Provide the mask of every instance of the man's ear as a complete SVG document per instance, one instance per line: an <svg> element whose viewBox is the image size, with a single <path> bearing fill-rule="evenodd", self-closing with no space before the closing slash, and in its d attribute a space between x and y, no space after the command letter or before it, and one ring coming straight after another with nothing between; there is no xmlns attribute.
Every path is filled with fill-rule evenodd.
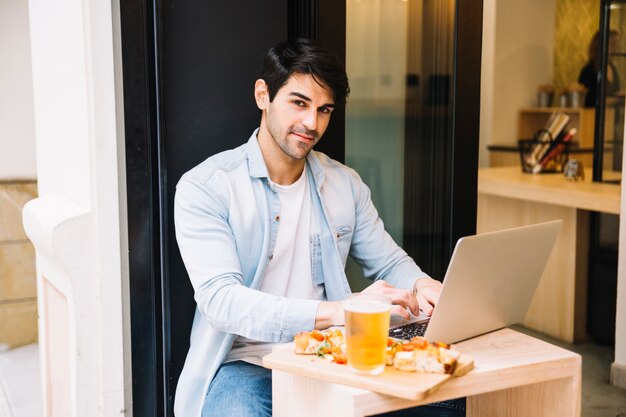
<svg viewBox="0 0 626 417"><path fill-rule="evenodd" d="M254 93L257 106L261 110L265 110L269 106L270 100L269 92L268 87L266 83L263 79L258 79L255 83L255 88Z"/></svg>

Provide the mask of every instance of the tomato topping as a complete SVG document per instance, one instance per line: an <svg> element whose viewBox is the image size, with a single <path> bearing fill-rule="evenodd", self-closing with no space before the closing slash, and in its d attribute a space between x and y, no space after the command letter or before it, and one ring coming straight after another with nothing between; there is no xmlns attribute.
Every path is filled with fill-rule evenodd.
<svg viewBox="0 0 626 417"><path fill-rule="evenodd" d="M319 332L315 331L314 330L311 334L311 335L314 339L318 341L322 341L325 339L324 335Z"/></svg>
<svg viewBox="0 0 626 417"><path fill-rule="evenodd" d="M423 349L427 347L428 346L428 342L425 338L421 337L418 336L411 339L410 343L420 349Z"/></svg>
<svg viewBox="0 0 626 417"><path fill-rule="evenodd" d="M333 356L334 362L336 362L338 364L346 364L347 362L347 358L346 356L342 354L337 352L337 353L334 352L332 356Z"/></svg>

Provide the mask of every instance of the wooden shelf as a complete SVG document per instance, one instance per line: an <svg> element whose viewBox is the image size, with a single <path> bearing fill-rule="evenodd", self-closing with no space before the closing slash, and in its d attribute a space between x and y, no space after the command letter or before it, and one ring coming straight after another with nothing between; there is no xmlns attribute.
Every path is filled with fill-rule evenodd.
<svg viewBox="0 0 626 417"><path fill-rule="evenodd" d="M575 158L583 162L584 167L592 168L595 124L595 108L525 107L519 110L517 135L518 139L528 139L533 137L538 130L544 128L552 113L559 111L566 114L571 118L566 128L577 128L577 133L572 142L573 146L580 149ZM495 143L489 146L490 154L490 163L491 167L504 166L520 166L519 155L514 155L503 149L507 146L517 147L517 143ZM606 108L605 138L614 138L614 108Z"/></svg>
<svg viewBox="0 0 626 417"><path fill-rule="evenodd" d="M544 127L553 112L561 112L569 116L570 120L567 125L567 129L576 128L577 132L573 142L584 148L590 147L593 148L594 142L595 108L572 108L550 107L528 107L520 109L518 123L518 134L519 138L532 138L536 131ZM606 129L612 129L612 123L607 123ZM611 116L607 115L606 120L612 120ZM613 136L608 136L611 132L606 131L608 138Z"/></svg>

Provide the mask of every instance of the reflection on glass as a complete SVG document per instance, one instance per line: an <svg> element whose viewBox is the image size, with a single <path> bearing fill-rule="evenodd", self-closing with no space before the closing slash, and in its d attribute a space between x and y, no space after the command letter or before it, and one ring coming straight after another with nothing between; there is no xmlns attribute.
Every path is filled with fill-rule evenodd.
<svg viewBox="0 0 626 417"><path fill-rule="evenodd" d="M372 191L372 198L387 229L398 244L402 244L404 150L406 77L407 71L407 44L408 2L399 0L392 1L376 0L347 1L346 45L346 67L350 78L351 88L349 103L346 109L346 163L357 170Z"/></svg>
<svg viewBox="0 0 626 417"><path fill-rule="evenodd" d="M626 34L623 29L626 29L626 10L623 4L616 4L617 7L611 10L610 26L617 29L615 39L612 39L609 45L610 60L614 63L613 68L617 69L615 78L620 81L619 90L606 98L606 106L615 108L615 127L612 138L606 138L607 142L604 147L610 152L605 157L604 167L610 171L617 172L621 172L622 168L622 160L624 129L624 91L626 80ZM619 179L622 175L613 175L613 177L608 179Z"/></svg>
<svg viewBox="0 0 626 417"><path fill-rule="evenodd" d="M603 170L603 181L619 181L621 177L624 128L624 89L626 85L626 9L623 4L615 3L610 10L610 32L608 49L609 53L609 59L607 79L606 116L614 119L606 121L615 127L609 131L613 136L607 138L604 145ZM617 88L608 87L615 84ZM609 111L614 108L614 112Z"/></svg>
<svg viewBox="0 0 626 417"><path fill-rule="evenodd" d="M431 154L436 151L445 152L446 138L451 132L450 115L453 47L454 0L348 0L346 28L346 66L352 89L346 111L346 163L357 171L372 191L372 199L387 230L398 244L402 246L424 267L414 252L427 256L437 248L422 249L420 245L428 240L426 236L434 223L446 220L435 218L440 215L417 197L427 193L437 178L426 178L418 173L426 166L432 163ZM354 291L367 285L355 264L349 263L347 272ZM436 173L437 167L429 167L428 172Z"/></svg>

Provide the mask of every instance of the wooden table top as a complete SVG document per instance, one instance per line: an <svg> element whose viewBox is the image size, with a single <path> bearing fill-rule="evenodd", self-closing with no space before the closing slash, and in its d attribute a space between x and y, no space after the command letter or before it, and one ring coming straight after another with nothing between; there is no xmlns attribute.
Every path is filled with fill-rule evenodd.
<svg viewBox="0 0 626 417"><path fill-rule="evenodd" d="M358 402L377 409L377 403L384 404L380 409L396 409L414 405L473 395L563 378L574 376L581 373L582 360L578 354L553 345L511 329L506 328L455 344L457 349L474 360L474 369L465 375L453 378L440 386L438 390L425 398L415 401L378 393L359 388L332 384L346 394L358 398ZM264 364L273 369L321 379L318 375L308 375L306 369L299 367L290 370L291 360L270 353Z"/></svg>

